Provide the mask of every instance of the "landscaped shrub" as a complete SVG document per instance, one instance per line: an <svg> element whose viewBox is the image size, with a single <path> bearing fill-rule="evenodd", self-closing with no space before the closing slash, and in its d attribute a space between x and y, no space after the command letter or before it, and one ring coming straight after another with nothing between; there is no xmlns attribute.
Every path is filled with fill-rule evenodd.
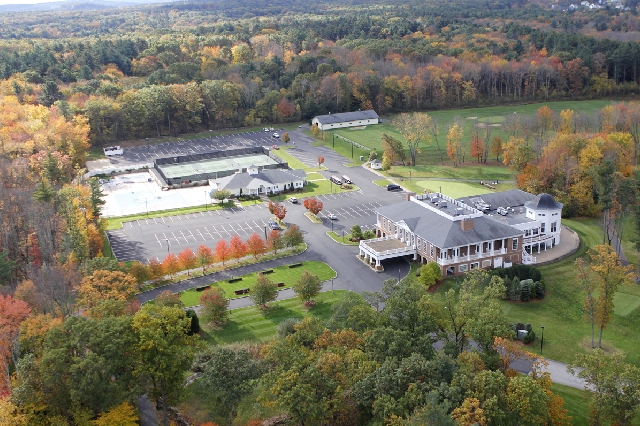
<svg viewBox="0 0 640 426"><path fill-rule="evenodd" d="M374 231L370 230L368 230L363 233L363 239L366 240L375 238L375 234Z"/></svg>
<svg viewBox="0 0 640 426"><path fill-rule="evenodd" d="M533 284L532 280L528 279L530 280L525 280L521 281L520 286L520 300L523 301L529 301L531 298L531 285Z"/></svg>
<svg viewBox="0 0 640 426"><path fill-rule="evenodd" d="M505 293L507 298L512 301L528 301L536 298L540 299L544 298L545 288L540 271L533 266L521 264L517 264L509 268L496 268L491 273L504 279L505 287ZM522 284L526 281L526 285Z"/></svg>
<svg viewBox="0 0 640 426"><path fill-rule="evenodd" d="M189 329L188 335L192 335L197 334L200 330L199 319L196 312L192 309L188 309L186 312L186 316L187 318L191 318L190 331Z"/></svg>
<svg viewBox="0 0 640 426"><path fill-rule="evenodd" d="M529 330L527 334L523 339L523 343L526 344L530 343L534 341L536 336L534 331L532 329L530 332Z"/></svg>
<svg viewBox="0 0 640 426"><path fill-rule="evenodd" d="M545 295L545 287L543 283L537 280L534 284L535 293L535 297L539 299L543 299Z"/></svg>
<svg viewBox="0 0 640 426"><path fill-rule="evenodd" d="M289 335L295 332L294 326L300 322L300 320L295 318L288 318L279 323L276 329L276 334L278 338L283 339Z"/></svg>

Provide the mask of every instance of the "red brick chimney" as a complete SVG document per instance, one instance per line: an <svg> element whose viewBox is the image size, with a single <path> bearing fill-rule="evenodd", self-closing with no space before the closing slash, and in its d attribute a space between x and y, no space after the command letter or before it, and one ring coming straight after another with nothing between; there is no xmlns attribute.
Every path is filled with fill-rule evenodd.
<svg viewBox="0 0 640 426"><path fill-rule="evenodd" d="M463 219L461 222L461 229L464 231L469 231L474 229L473 219Z"/></svg>

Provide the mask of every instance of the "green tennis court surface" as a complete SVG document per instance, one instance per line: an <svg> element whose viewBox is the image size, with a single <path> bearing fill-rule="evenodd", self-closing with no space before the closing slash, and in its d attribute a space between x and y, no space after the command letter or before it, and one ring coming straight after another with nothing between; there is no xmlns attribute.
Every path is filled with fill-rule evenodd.
<svg viewBox="0 0 640 426"><path fill-rule="evenodd" d="M264 154L251 154L249 155L237 156L214 159L210 159L201 161L157 166L164 174L167 179L190 176L198 174L213 173L246 168L251 165L262 166L278 164L276 161Z"/></svg>

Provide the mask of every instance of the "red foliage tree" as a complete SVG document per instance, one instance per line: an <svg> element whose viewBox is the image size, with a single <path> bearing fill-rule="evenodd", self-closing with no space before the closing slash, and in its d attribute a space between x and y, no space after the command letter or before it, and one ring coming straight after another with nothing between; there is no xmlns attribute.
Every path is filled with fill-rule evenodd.
<svg viewBox="0 0 640 426"><path fill-rule="evenodd" d="M180 263L177 256L173 253L169 253L162 261L162 269L165 275L169 275L171 278L176 273L180 271Z"/></svg>
<svg viewBox="0 0 640 426"><path fill-rule="evenodd" d="M155 280L162 277L163 275L163 266L157 259L153 258L149 260L148 270L150 279Z"/></svg>
<svg viewBox="0 0 640 426"><path fill-rule="evenodd" d="M202 267L203 275L204 275L206 271L206 267L210 265L214 262L215 257L213 251L208 246L201 245L197 248L196 255L196 262L197 266Z"/></svg>
<svg viewBox="0 0 640 426"><path fill-rule="evenodd" d="M235 235L230 241L229 246L230 244L230 252L231 258L237 259L238 261L247 254L247 245L242 241L238 235Z"/></svg>
<svg viewBox="0 0 640 426"><path fill-rule="evenodd" d="M272 230L268 235L267 241L267 245L276 255L278 250L284 248L285 245L283 236L281 232L277 230Z"/></svg>
<svg viewBox="0 0 640 426"><path fill-rule="evenodd" d="M21 300L15 299L9 295L5 296L0 295L0 395L6 393L9 387L10 381L10 372L8 368L10 364L13 345L20 329L20 324L29 316L31 309L27 303Z"/></svg>
<svg viewBox="0 0 640 426"><path fill-rule="evenodd" d="M470 153L472 158L477 158L477 159L479 163L482 161L484 153L484 142L479 136L475 135L472 138L471 145L471 149Z"/></svg>
<svg viewBox="0 0 640 426"><path fill-rule="evenodd" d="M320 155L320 157L319 155L317 159L319 166L320 167L321 167L325 160L324 156Z"/></svg>
<svg viewBox="0 0 640 426"><path fill-rule="evenodd" d="M206 322L218 324L222 322L228 313L227 309L228 307L229 301L226 297L223 289L217 286L206 289L200 297L200 303L202 306L201 315Z"/></svg>
<svg viewBox="0 0 640 426"><path fill-rule="evenodd" d="M284 117L288 118L288 117L292 116L295 112L295 108L294 104L289 101L285 98L282 98L278 104L277 108L279 113Z"/></svg>
<svg viewBox="0 0 640 426"><path fill-rule="evenodd" d="M196 262L196 256L194 252L189 248L185 248L185 249L181 251L178 255L178 259L180 266L181 270L187 270L189 276L190 274L190 270L196 267L197 263Z"/></svg>
<svg viewBox="0 0 640 426"><path fill-rule="evenodd" d="M215 260L218 262L222 262L223 266L225 265L225 261L229 259L231 254L231 249L228 243L224 240L220 240L216 245L215 250Z"/></svg>
<svg viewBox="0 0 640 426"><path fill-rule="evenodd" d="M275 211L274 214L278 219L278 220L282 221L285 218L287 211L283 204L278 203L278 206Z"/></svg>
<svg viewBox="0 0 640 426"><path fill-rule="evenodd" d="M247 252L253 255L255 259L256 259L266 251L266 245L264 240L256 233L255 233L249 237L249 238L246 242L247 248Z"/></svg>
<svg viewBox="0 0 640 426"><path fill-rule="evenodd" d="M308 198L304 200L303 204L306 209L315 215L317 215L323 208L323 203L315 198Z"/></svg>

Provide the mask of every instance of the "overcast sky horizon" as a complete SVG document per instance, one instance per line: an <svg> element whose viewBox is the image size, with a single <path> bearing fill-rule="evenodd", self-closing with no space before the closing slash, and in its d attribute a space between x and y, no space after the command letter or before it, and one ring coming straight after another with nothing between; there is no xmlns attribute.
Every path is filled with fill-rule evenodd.
<svg viewBox="0 0 640 426"><path fill-rule="evenodd" d="M23 4L31 4L46 3L56 1L61 1L59 0L0 0L0 5L4 5Z"/></svg>

